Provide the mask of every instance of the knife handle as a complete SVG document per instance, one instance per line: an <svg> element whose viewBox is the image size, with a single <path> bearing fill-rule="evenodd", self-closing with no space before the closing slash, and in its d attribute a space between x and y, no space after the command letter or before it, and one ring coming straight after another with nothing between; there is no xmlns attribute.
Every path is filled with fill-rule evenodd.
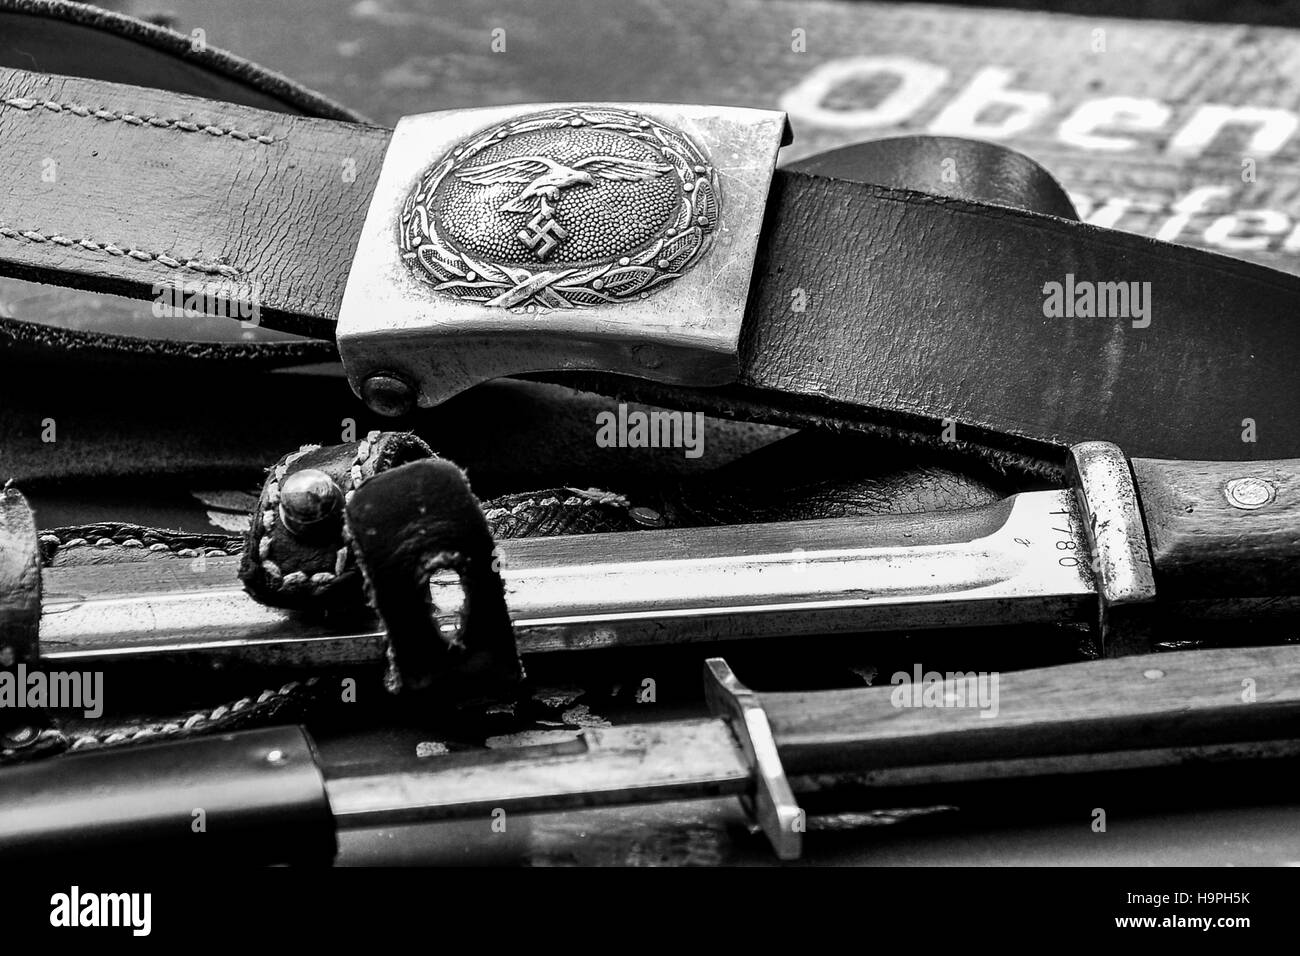
<svg viewBox="0 0 1300 956"><path fill-rule="evenodd" d="M887 676L880 687L759 694L784 769L791 777L832 773L854 765L866 769L877 785L913 782L954 782L964 779L1071 772L1127 765L1172 765L1188 761L1300 751L1300 648L1293 646L1199 650L1128 657L1004 673L927 673L920 669Z"/></svg>
<svg viewBox="0 0 1300 956"><path fill-rule="evenodd" d="M1300 595L1300 459L1247 462L1194 462L1134 458L1131 462L1142 506L1151 549L1157 592L1162 599L1233 598Z"/></svg>

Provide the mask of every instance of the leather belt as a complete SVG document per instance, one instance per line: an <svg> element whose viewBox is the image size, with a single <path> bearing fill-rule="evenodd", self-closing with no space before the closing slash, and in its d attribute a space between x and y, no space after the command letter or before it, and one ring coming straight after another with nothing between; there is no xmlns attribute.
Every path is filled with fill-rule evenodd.
<svg viewBox="0 0 1300 956"><path fill-rule="evenodd" d="M951 194L945 164L885 146L879 154L887 185L849 181L813 163L775 171L740 336L735 383L707 389L575 372L546 377L673 406L769 421L868 431L886 427L908 435L1056 464L1070 443L1095 439L1114 441L1136 456L1233 460L1300 457L1300 418L1294 414L1300 333L1290 315L1300 292L1300 278L1229 258L1088 225L1064 217ZM7 186L0 212L0 275L149 299L178 280L214 278L257 288L261 324L319 339L332 339L361 230L389 143L390 131L360 124L282 114L155 90L5 69L0 72L0 122ZM1084 283L1148 283L1148 318L1046 315L1049 285L1073 291Z"/></svg>

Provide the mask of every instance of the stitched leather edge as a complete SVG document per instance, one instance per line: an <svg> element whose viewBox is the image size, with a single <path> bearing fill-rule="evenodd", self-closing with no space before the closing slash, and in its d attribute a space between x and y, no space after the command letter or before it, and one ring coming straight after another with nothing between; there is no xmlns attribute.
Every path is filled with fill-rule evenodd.
<svg viewBox="0 0 1300 956"><path fill-rule="evenodd" d="M306 467L326 471L342 491L345 505L366 480L393 467L417 459L435 457L429 446L412 433L370 431L362 441L327 447L307 445L279 460L269 471L247 534L239 574L250 594L271 605L297 607L340 603L360 603L359 581L355 561L339 525L329 534L313 536L296 535L285 526L279 510L282 485L291 474Z"/></svg>
<svg viewBox="0 0 1300 956"><path fill-rule="evenodd" d="M123 14L80 3L68 3L61 0L0 0L0 12L70 22L122 37L173 55L191 64L195 64L282 102L291 111L299 111L304 114L355 122L369 122L363 115L279 73L260 66L225 50L208 45L197 51L193 49L191 38L176 31Z"/></svg>

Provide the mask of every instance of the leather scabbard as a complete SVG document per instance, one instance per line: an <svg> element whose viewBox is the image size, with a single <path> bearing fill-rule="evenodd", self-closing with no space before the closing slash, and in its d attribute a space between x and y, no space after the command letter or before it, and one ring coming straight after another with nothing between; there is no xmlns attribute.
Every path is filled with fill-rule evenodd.
<svg viewBox="0 0 1300 956"><path fill-rule="evenodd" d="M741 336L739 380L733 385L698 389L584 374L552 378L669 405L768 421L870 431L884 426L938 442L942 436L1019 457L1054 462L1071 442L1112 440L1137 456L1235 460L1300 456L1300 417L1294 415L1300 332L1292 316L1300 278L1244 262L1022 209L789 168L776 171ZM388 130L354 123L290 115L94 80L4 70L0 72L0 132L7 183L0 211L0 274L146 299L175 282L216 276L257 290L262 325L329 341L360 232L390 135ZM1127 318L1048 317L1044 286L1075 281L1147 283L1148 325ZM1242 441L1248 419L1254 441Z"/></svg>

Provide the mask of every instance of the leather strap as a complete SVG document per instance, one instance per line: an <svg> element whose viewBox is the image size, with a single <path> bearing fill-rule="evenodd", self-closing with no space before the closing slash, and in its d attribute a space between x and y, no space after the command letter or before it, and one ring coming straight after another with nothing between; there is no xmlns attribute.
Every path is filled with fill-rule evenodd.
<svg viewBox="0 0 1300 956"><path fill-rule="evenodd" d="M263 324L329 340L356 241L389 136L386 130L349 123L275 113L166 92L84 79L4 70L0 72L0 138L5 144L8 189L0 216L0 243L6 275L139 298L154 298L154 286L221 278L257 290Z"/></svg>
<svg viewBox="0 0 1300 956"><path fill-rule="evenodd" d="M24 69L160 88L281 112L300 113L352 121L364 120L359 114L286 77L196 38L156 24L174 19L169 14L154 14L151 22L86 3L61 0L0 0L0 62Z"/></svg>
<svg viewBox="0 0 1300 956"><path fill-rule="evenodd" d="M1300 420L1294 416L1293 370L1300 358L1300 334L1288 317L1300 291L1300 278L1212 254L1018 209L788 170L776 175L742 343L740 382L722 389L694 390L589 376L566 379L655 401L764 420L866 430L887 426L931 441L947 438L1056 463L1067 444L1088 439L1114 440L1132 455L1235 460L1300 456ZM387 140L388 131L356 124L292 116L114 84L5 70L0 73L0 123L10 187L0 212L0 271L13 276L150 298L155 285L216 275L257 290L263 324L326 339L330 336L361 222ZM1127 319L1045 318L1044 285L1068 276L1096 282L1151 282L1151 325L1132 329ZM1255 442L1242 441L1245 419L1253 421ZM52 158L58 171L53 181L41 174ZM791 308L800 291L806 307Z"/></svg>
<svg viewBox="0 0 1300 956"><path fill-rule="evenodd" d="M425 458L381 472L358 488L346 507L346 534L364 578L367 598L384 623L389 669L384 682L391 692L423 692L437 704L464 703L511 693L523 677L492 534L463 472L451 462ZM457 572L464 596L455 638L442 634L431 607L429 583L433 574L443 569Z"/></svg>

